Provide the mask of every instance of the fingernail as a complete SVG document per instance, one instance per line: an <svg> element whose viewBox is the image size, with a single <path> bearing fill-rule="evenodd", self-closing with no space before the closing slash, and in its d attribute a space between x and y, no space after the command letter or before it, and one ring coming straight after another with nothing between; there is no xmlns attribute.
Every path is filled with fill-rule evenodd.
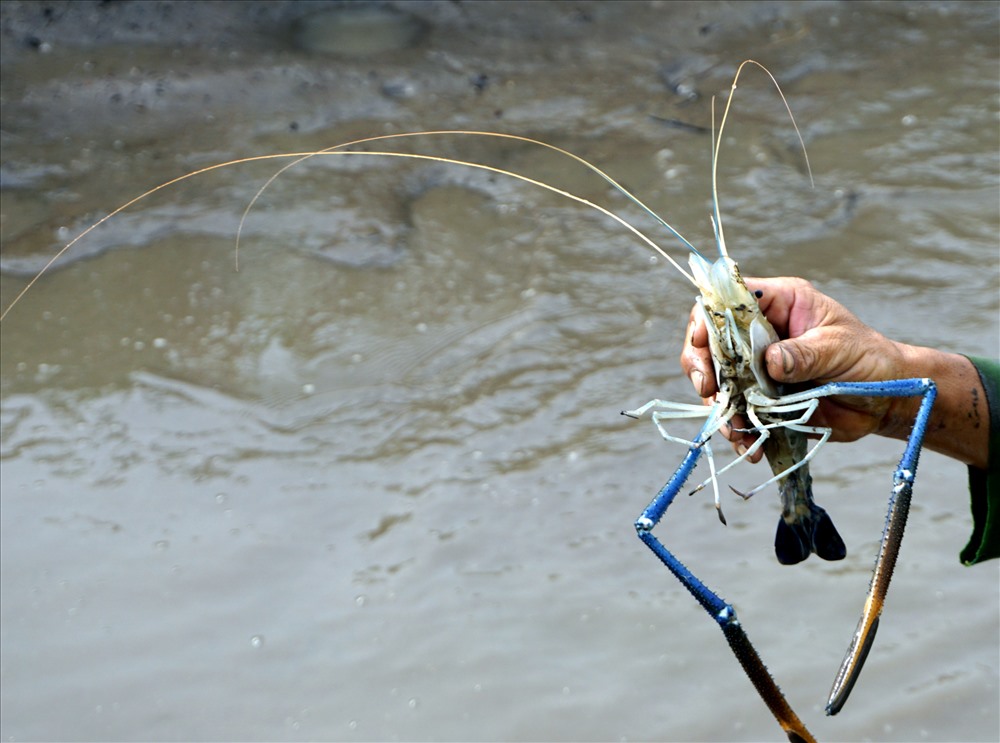
<svg viewBox="0 0 1000 743"><path fill-rule="evenodd" d="M782 364L781 364L784 375L789 375L793 373L795 366L794 358L785 348L779 345L779 350L782 357Z"/></svg>
<svg viewBox="0 0 1000 743"><path fill-rule="evenodd" d="M704 396L703 394L705 383L705 376L701 371L696 369L690 374L690 379L697 392L700 396Z"/></svg>
<svg viewBox="0 0 1000 743"><path fill-rule="evenodd" d="M741 456L745 455L749 448L742 443L737 444L737 451L740 457Z"/></svg>

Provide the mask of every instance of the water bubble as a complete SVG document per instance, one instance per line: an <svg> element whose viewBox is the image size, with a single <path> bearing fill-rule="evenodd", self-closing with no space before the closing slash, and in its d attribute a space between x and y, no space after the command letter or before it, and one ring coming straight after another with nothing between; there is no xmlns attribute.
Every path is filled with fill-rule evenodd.
<svg viewBox="0 0 1000 743"><path fill-rule="evenodd" d="M38 365L35 380L42 383L46 382L58 374L61 370L61 365L57 364L49 364L43 362Z"/></svg>
<svg viewBox="0 0 1000 743"><path fill-rule="evenodd" d="M307 395L311 395L315 393L315 384L307 383L302 386L302 390L303 394Z"/></svg>
<svg viewBox="0 0 1000 743"><path fill-rule="evenodd" d="M355 597L355 602L357 606L362 607L366 604L367 600L366 596L362 594Z"/></svg>
<svg viewBox="0 0 1000 743"><path fill-rule="evenodd" d="M156 337L152 342L153 347L157 349L163 349L168 345L168 341L164 338L160 337Z"/></svg>
<svg viewBox="0 0 1000 743"><path fill-rule="evenodd" d="M409 709L416 709L420 703L418 697L414 697L409 699L408 704Z"/></svg>
<svg viewBox="0 0 1000 743"><path fill-rule="evenodd" d="M215 497L216 503L221 505L225 503L229 496L225 493L219 492Z"/></svg>
<svg viewBox="0 0 1000 743"><path fill-rule="evenodd" d="M154 548L156 551L163 552L167 550L170 547L169 540L159 540L154 543Z"/></svg>
<svg viewBox="0 0 1000 743"><path fill-rule="evenodd" d="M256 649L261 648L264 644L264 637L261 635L253 635L250 639L251 648L252 647Z"/></svg>

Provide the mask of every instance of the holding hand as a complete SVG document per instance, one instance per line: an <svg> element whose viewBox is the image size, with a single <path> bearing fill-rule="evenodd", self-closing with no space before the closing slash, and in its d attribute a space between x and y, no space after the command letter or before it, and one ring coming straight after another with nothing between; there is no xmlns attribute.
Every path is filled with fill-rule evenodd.
<svg viewBox="0 0 1000 743"><path fill-rule="evenodd" d="M808 387L835 381L863 382L928 376L936 382L939 392L924 445L981 469L987 467L989 422L985 393L975 367L963 356L894 342L860 321L853 313L800 278L746 279L749 290L758 292L761 309L782 340L769 346L765 354L767 373L774 381L787 385L806 383ZM908 437L920 398L876 398L839 396L821 399L809 425L832 428L832 441L854 441L870 433L901 439ZM692 309L680 364L705 402L710 404L718 390L706 330L700 314ZM737 449L750 446L756 435L736 430L747 427L747 421L734 419L732 426L721 430ZM758 462L762 455L759 451L751 459Z"/></svg>

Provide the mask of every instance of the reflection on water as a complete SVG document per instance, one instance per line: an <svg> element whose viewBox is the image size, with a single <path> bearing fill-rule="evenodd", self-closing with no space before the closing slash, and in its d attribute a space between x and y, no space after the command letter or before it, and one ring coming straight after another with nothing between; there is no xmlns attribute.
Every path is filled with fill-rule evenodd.
<svg viewBox="0 0 1000 743"><path fill-rule="evenodd" d="M631 523L682 454L618 412L655 396L691 400L674 360L694 290L615 223L550 194L482 172L400 161L338 158L296 166L266 192L248 219L234 271L233 240L244 207L280 162L218 171L155 195L93 233L32 290L2 325L2 734L5 739L775 739L776 728L708 619L633 536ZM742 83L720 162L720 195L730 248L746 273L805 275L892 337L990 357L998 354L996 5L431 4L398 8L420 17L421 36L361 55L296 48L300 5L218 6L160 6L64 7L45 23L39 7L6 2L3 80L3 303L73 233L148 187L196 167L253 153L309 150L368 135L428 128L491 129L538 137L589 158L626 184L700 247L710 248L709 99L726 91L740 59L757 57L781 79L807 143L817 187L809 184L781 103L758 74ZM877 642L857 689L840 717L825 719L821 706L856 620L881 529L897 442L828 447L815 466L817 493L849 544L845 562L784 568L773 562L774 496L727 504L728 528L722 529L707 498L681 499L659 532L672 548L734 604L761 653L813 732L824 739L995 740L997 733L997 565L960 569L956 556L969 532L964 468L932 453L923 457L907 539ZM453 137L402 146L525 172L620 211L655 235L663 232L579 166L521 143ZM743 490L766 475L745 466L730 481Z"/></svg>

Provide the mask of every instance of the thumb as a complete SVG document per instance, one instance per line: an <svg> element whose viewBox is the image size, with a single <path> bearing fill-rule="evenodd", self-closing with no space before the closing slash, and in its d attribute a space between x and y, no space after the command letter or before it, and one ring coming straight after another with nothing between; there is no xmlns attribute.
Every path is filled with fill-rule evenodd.
<svg viewBox="0 0 1000 743"><path fill-rule="evenodd" d="M765 360L769 376L776 381L793 383L809 381L819 376L816 369L816 354L806 346L793 340L784 340L771 345L766 349Z"/></svg>

